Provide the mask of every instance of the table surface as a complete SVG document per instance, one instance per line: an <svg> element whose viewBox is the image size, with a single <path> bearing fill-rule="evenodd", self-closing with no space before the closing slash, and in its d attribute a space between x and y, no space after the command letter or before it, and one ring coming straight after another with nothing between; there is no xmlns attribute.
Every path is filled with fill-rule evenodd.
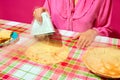
<svg viewBox="0 0 120 80"><path fill-rule="evenodd" d="M81 58L84 53L86 49L77 49L75 46L76 41L73 41L69 38L75 34L77 34L74 32L62 30L59 30L62 37L63 44L64 44L69 47L69 54L66 60L60 63L52 65L45 65L36 63L31 61L26 58L24 54L26 49L32 45L30 44L34 44L35 42L35 41L30 33L31 25L29 24L17 22L4 20L1 19L0 22L0 28L14 31L18 33L19 33L19 41L10 45L6 46L0 48L0 78L3 80L99 80L104 79L94 74L87 69L83 63ZM118 45L120 44L120 40L119 39L111 38L107 37L97 36L94 42L101 43L105 43L113 45ZM58 38L54 36L54 39L58 39Z"/></svg>

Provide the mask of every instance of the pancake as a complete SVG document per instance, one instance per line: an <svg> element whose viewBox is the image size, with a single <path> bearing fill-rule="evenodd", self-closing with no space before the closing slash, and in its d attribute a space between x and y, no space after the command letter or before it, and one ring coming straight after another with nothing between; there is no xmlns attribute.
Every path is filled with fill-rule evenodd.
<svg viewBox="0 0 120 80"><path fill-rule="evenodd" d="M116 47L97 47L95 48L89 48L83 56L82 58L84 63L87 67L89 69L94 73L104 77L111 78L120 78L120 49Z"/></svg>
<svg viewBox="0 0 120 80"><path fill-rule="evenodd" d="M0 32L0 43L2 43L10 39L11 37L11 35L12 31L3 29L1 29Z"/></svg>
<svg viewBox="0 0 120 80"><path fill-rule="evenodd" d="M63 61L67 58L69 51L67 46L62 45L57 41L52 41L48 42L44 41L39 41L41 42L38 42L34 44L30 47L29 47L25 53L26 57L30 59L32 61L42 64L47 64L45 65L51 64L55 64Z"/></svg>

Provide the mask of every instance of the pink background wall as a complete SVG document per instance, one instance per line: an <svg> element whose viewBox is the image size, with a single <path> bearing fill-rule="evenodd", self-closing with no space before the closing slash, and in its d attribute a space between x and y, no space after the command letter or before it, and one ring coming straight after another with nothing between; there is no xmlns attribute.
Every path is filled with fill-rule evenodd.
<svg viewBox="0 0 120 80"><path fill-rule="evenodd" d="M34 9L37 7L38 7L42 6L45 0L1 0L0 3L0 18L3 19L11 20L16 21L31 23L31 22L33 18L32 14ZM113 30L114 32L110 35L113 37L115 37L120 38L120 0L113 0L113 12L112 16L111 27Z"/></svg>
<svg viewBox="0 0 120 80"><path fill-rule="evenodd" d="M0 18L3 19L12 20L17 21L30 23L33 18L32 13L35 8L38 7L42 6L44 2L44 0L1 0L0 3Z"/></svg>
<svg viewBox="0 0 120 80"><path fill-rule="evenodd" d="M113 12L112 16L111 27L113 31L114 32L110 35L113 37L120 38L120 0L113 0Z"/></svg>

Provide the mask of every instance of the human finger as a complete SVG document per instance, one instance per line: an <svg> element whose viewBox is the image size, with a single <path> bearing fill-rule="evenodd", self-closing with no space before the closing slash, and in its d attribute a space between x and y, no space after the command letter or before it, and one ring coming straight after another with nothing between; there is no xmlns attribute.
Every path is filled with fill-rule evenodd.
<svg viewBox="0 0 120 80"><path fill-rule="evenodd" d="M77 46L79 49L83 47L82 46L85 40L85 38L81 36L78 41L77 44Z"/></svg>
<svg viewBox="0 0 120 80"><path fill-rule="evenodd" d="M87 39L85 39L81 46L81 48L83 48L87 47L87 45L89 42L89 40Z"/></svg>
<svg viewBox="0 0 120 80"><path fill-rule="evenodd" d="M35 19L41 22L42 22L42 18L41 14L46 11L48 11L44 8L39 8L35 9L33 14L34 14Z"/></svg>
<svg viewBox="0 0 120 80"><path fill-rule="evenodd" d="M89 40L86 44L86 47L90 46L93 41Z"/></svg>

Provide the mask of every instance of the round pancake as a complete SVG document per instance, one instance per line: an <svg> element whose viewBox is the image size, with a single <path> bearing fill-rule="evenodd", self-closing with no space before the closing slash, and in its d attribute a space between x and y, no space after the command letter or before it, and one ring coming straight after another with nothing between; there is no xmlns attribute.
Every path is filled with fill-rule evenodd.
<svg viewBox="0 0 120 80"><path fill-rule="evenodd" d="M111 78L120 78L120 49L116 47L98 47L94 48L89 48L83 56L83 58L82 58L84 63L87 67L89 69L93 72L101 76Z"/></svg>
<svg viewBox="0 0 120 80"><path fill-rule="evenodd" d="M69 52L68 47L64 46L60 46L62 45L56 42L53 42L55 41L48 43L50 42L40 41L42 42L38 42L33 45L27 49L27 51L25 53L26 56L31 60L38 63L45 64L54 64L64 61L67 57Z"/></svg>

